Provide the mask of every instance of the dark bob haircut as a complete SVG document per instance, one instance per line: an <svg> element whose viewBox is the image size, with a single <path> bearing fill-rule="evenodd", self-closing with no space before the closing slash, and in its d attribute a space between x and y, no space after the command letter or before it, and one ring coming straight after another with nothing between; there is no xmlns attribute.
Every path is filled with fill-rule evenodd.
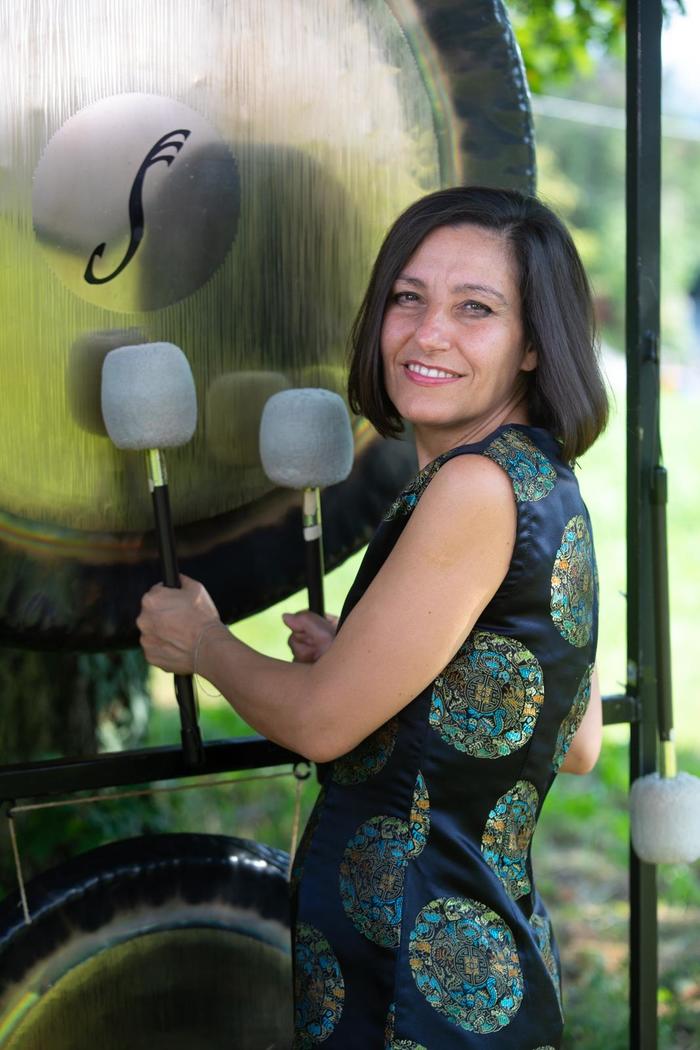
<svg viewBox="0 0 700 1050"><path fill-rule="evenodd" d="M527 404L530 424L548 429L561 443L563 460L572 462L587 450L606 426L608 411L607 395L599 366L591 293L587 277L571 236L559 218L537 198L511 190L476 187L455 187L428 194L404 211L389 230L373 267L369 285L351 332L349 391L351 408L366 417L383 436L397 436L404 425L386 392L383 379L380 342L384 314L395 280L426 236L439 227L471 225L500 233L511 246L516 264L525 339L537 352L537 368L527 375Z"/></svg>

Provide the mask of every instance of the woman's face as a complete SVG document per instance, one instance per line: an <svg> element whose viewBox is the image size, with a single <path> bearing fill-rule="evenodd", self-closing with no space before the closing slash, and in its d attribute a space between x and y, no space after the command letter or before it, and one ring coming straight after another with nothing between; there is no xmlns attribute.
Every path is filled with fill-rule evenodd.
<svg viewBox="0 0 700 1050"><path fill-rule="evenodd" d="M528 422L523 401L522 374L537 367L536 351L525 346L516 266L509 243L499 233L471 225L438 228L427 236L407 263L395 283L384 316L381 335L381 353L386 391L401 417L413 424L420 458L426 460L458 444L479 440L504 422Z"/></svg>

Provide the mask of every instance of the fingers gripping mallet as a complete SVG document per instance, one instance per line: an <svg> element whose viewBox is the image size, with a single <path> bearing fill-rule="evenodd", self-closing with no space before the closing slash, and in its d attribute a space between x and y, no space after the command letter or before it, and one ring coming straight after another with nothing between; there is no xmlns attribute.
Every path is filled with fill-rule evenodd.
<svg viewBox="0 0 700 1050"><path fill-rule="evenodd" d="M102 374L102 411L107 434L119 449L145 451L164 586L179 588L180 584L163 449L184 445L192 438L197 422L197 406L194 382L188 361L180 349L171 343L153 343L115 348L105 358ZM186 765L194 767L203 763L203 746L197 718L196 701L192 676L175 675L175 690L180 713L182 746Z"/></svg>
<svg viewBox="0 0 700 1050"><path fill-rule="evenodd" d="M354 454L353 436L346 406L339 394L319 388L302 388L282 391L269 398L263 411L260 427L260 454L264 471L270 480L283 487L303 490L302 506L306 561L306 575L310 610L321 616L325 615L323 588L324 569L320 489L344 481L352 469Z"/></svg>
<svg viewBox="0 0 700 1050"><path fill-rule="evenodd" d="M660 744L660 772L640 777L634 781L631 791L631 837L637 855L646 863L691 863L700 858L700 779L677 770L673 730L670 642L670 613L668 583L666 520L667 482L665 467L658 465L654 468L652 493L653 511L654 586L656 625L658 720Z"/></svg>

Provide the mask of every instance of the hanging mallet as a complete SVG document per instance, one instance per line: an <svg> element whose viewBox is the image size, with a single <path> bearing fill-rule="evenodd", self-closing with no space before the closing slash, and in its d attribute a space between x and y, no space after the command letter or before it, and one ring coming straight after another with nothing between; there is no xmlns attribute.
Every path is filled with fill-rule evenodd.
<svg viewBox="0 0 700 1050"><path fill-rule="evenodd" d="M321 388L302 388L282 391L269 398L263 410L260 426L260 455L264 471L270 480L282 487L302 490L303 532L306 556L306 576L310 611L325 616L323 587L324 565L320 489L346 480L352 468L354 455L353 436L347 409L343 400L338 394Z"/></svg>
<svg viewBox="0 0 700 1050"><path fill-rule="evenodd" d="M183 352L173 344L162 342L120 347L106 354L102 373L102 412L107 433L118 449L145 451L163 581L166 587L177 588L181 586L177 561L164 455L162 450L184 445L191 439L197 424L197 406L195 386L190 366ZM182 746L185 763L192 768L201 765L204 758L192 675L175 675L175 690L180 713Z"/></svg>
<svg viewBox="0 0 700 1050"><path fill-rule="evenodd" d="M653 564L656 629L658 720L660 744L660 772L640 777L634 781L631 790L631 836L635 851L641 860L649 864L670 863L691 863L700 858L700 779L686 773L678 773L673 731L670 630L666 521L667 479L665 467L658 465L653 470L652 505Z"/></svg>

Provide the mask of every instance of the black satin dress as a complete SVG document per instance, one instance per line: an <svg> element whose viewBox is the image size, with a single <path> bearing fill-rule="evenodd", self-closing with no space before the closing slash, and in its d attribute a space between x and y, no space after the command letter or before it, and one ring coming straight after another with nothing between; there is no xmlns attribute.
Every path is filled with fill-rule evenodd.
<svg viewBox="0 0 700 1050"><path fill-rule="evenodd" d="M453 659L423 692L358 747L326 767L321 792L300 847L293 876L295 923L295 1049L323 1046L329 1050L467 1050L558 1050L563 1026L558 955L548 916L535 888L529 850L539 811L588 705L597 634L597 578L589 517L572 470L560 460L556 441L543 429L507 424L479 443L455 448L426 466L394 503L368 549L342 614L347 617L387 558L427 485L445 461L457 455L480 454L495 460L511 477L517 504L517 537L506 579Z"/></svg>

